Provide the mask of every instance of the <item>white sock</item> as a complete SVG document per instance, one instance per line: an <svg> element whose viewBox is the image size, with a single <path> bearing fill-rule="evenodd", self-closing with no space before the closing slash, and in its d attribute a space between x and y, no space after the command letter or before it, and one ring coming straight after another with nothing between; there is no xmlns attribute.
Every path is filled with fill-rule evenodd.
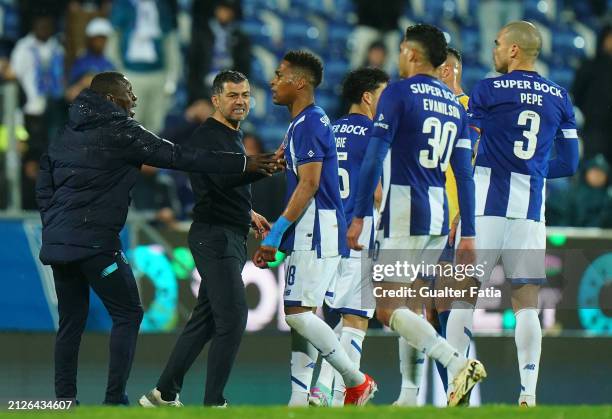
<svg viewBox="0 0 612 419"><path fill-rule="evenodd" d="M317 386L318 385L322 391L330 393L333 391L333 385L334 375L335 369L324 359L321 360L321 366L317 382Z"/></svg>
<svg viewBox="0 0 612 419"><path fill-rule="evenodd" d="M365 381L365 377L353 363L345 352L333 331L324 321L309 311L301 313L288 315L286 317L287 324L311 343L321 352L323 358L327 361L341 374L343 379L347 386L352 387L361 384Z"/></svg>
<svg viewBox="0 0 612 419"><path fill-rule="evenodd" d="M454 301L451 306L451 310L448 319L446 329L446 339L450 345L457 349L458 352L467 355L470 345L473 326L473 317L474 305L461 301ZM452 383L454 376L453 374L448 373L448 382Z"/></svg>
<svg viewBox="0 0 612 419"><path fill-rule="evenodd" d="M416 406L417 402L417 397L419 390L424 368L425 354L417 350L409 344L407 340L400 336L398 340L400 372L402 377L401 391L396 403L403 406Z"/></svg>
<svg viewBox="0 0 612 419"><path fill-rule="evenodd" d="M355 364L356 368L360 369L360 363L362 351L363 341L365 337L366 332L356 328L348 327L342 327L342 333L340 339L340 343L351 360Z"/></svg>
<svg viewBox="0 0 612 419"><path fill-rule="evenodd" d="M333 394L332 407L343 407L344 405L345 395L345 391L343 391L335 387L334 390ZM339 375L337 372L336 374L337 378Z"/></svg>
<svg viewBox="0 0 612 419"><path fill-rule="evenodd" d="M517 349L517 354L519 370L521 381L521 396L533 396L533 402L535 406L535 399L541 351L542 332L537 310L533 308L519 310L515 315L516 320L515 335L515 341Z"/></svg>
<svg viewBox="0 0 612 419"><path fill-rule="evenodd" d="M360 369L360 364L363 341L367 332L351 327L343 327L340 338L341 345L346 353L357 369ZM334 390L334 397L340 399L340 394L342 394L342 400L344 400L344 395L346 391L346 386L342 377L338 372L335 377ZM338 392L336 397L336 391Z"/></svg>
<svg viewBox="0 0 612 419"><path fill-rule="evenodd" d="M297 333L293 332L291 334L292 343L291 364L291 394L289 406L308 406L308 398L313 374L318 352L310 343Z"/></svg>
<svg viewBox="0 0 612 419"><path fill-rule="evenodd" d="M344 407L345 392L346 394L346 387L342 378L339 372L333 369L334 373L334 387L333 392L332 407ZM342 334L343 323L342 318L334 329L334 331L340 341Z"/></svg>
<svg viewBox="0 0 612 419"><path fill-rule="evenodd" d="M444 339L436 334L435 330L425 319L408 309L397 309L392 314L390 320L390 327L399 334L406 339L408 343L431 358L437 360L451 372L455 375L461 371L465 366L467 362L465 355L459 353Z"/></svg>

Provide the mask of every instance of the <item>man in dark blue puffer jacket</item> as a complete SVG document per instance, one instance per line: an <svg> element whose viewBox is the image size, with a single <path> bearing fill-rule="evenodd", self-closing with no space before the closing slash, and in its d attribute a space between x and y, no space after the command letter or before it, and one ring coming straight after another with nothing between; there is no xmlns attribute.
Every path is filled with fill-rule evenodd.
<svg viewBox="0 0 612 419"><path fill-rule="evenodd" d="M138 332L143 313L135 279L121 248L119 234L125 223L130 201L129 193L135 182L142 164L193 172L222 173L258 172L268 174L281 168L271 155L248 157L243 154L206 151L177 145L158 137L144 128L132 118L136 100L130 83L120 72L105 72L97 75L92 82L74 101L69 110L69 121L57 139L50 144L47 154L42 156L36 191L43 227L40 260L52 266L58 300L59 324L55 347L55 392L58 399L77 399L76 381L78 354L81 337L87 321L90 285L102 300L113 321L110 342L110 362L105 404L128 404L126 385L133 359Z"/></svg>

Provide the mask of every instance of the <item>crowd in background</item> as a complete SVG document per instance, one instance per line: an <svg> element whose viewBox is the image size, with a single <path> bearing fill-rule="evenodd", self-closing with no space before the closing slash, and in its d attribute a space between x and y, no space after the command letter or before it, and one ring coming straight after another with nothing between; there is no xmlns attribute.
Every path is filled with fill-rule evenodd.
<svg viewBox="0 0 612 419"><path fill-rule="evenodd" d="M265 80L272 70L265 54L278 55L287 47L309 47L319 35L307 27L300 32L299 20L290 20L300 14L301 8L316 9L329 23L328 44L324 46L333 56L325 57L326 77L319 102L333 118L345 111L345 105L337 93L341 77L348 69L365 65L386 69L395 79L398 49L405 10L410 9L413 16L428 20L432 2L421 0L388 0L383 3L367 0L0 0L0 76L4 83L18 81L20 95L16 129L22 161L21 188L23 210L35 210L34 189L39 157L66 120L68 105L99 71L119 70L128 77L138 98L135 118L148 129L174 142L182 142L211 114L210 89L215 74L222 69L232 68L254 78L252 123L245 125L245 147L249 154L273 148L282 140L282 128L274 130L269 125L271 113L280 127L288 121L288 114L283 109L266 107ZM549 225L580 226L612 228L612 191L609 162L612 158L612 29L609 0L578 1L549 0L536 2L535 7L545 14L542 4L555 6L564 16L570 13L576 25L583 25L597 34L596 47L573 64L571 76L566 83L578 111L583 147L582 172L573 179L549 182L546 220ZM445 14L450 6L467 10L461 23L465 38L461 40L470 68L490 68L491 48L497 29L507 22L529 16L530 1L506 0L439 0ZM134 208L152 213L160 221L169 226L188 217L193 200L187 175L143 166L141 179L133 191ZM283 190L282 176L258 183L253 192L255 209L273 221L281 208L268 195ZM266 22L265 10L276 8L288 10L283 43L275 47L262 48L261 32L274 43L275 32L256 27L259 18ZM8 204L5 178L6 126L0 128L0 210ZM470 51L468 39L471 27L476 27L478 49ZM347 48L339 60L334 46L336 37ZM286 32L293 21L297 33ZM469 94L469 74L466 70L466 86Z"/></svg>

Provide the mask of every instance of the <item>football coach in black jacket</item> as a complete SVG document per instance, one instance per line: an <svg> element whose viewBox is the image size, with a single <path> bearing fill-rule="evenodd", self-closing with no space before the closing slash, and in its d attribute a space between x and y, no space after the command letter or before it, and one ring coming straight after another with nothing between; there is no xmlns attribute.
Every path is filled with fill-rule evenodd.
<svg viewBox="0 0 612 419"><path fill-rule="evenodd" d="M247 157L243 154L206 151L177 145L160 138L145 129L132 118L136 99L130 83L120 72L104 72L94 77L90 87L82 92L70 106L68 123L41 160L41 170L37 180L36 195L43 226L40 260L52 267L58 300L59 324L55 346L55 397L62 399L77 399L76 381L79 344L87 320L90 285L102 300L112 319L109 372L104 404L128 404L126 385L133 359L138 332L143 313L135 279L121 248L119 234L125 223L130 201L129 193L135 182L142 164L185 171L218 173L273 172L276 165L269 155Z"/></svg>

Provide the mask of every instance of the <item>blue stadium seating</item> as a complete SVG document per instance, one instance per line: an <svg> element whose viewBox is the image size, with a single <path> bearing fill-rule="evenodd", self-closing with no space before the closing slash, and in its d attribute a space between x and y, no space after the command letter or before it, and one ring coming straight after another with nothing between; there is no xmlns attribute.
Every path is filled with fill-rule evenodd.
<svg viewBox="0 0 612 419"><path fill-rule="evenodd" d="M341 60L329 58L328 60L325 60L324 69L324 82L322 87L326 88L330 90L336 90L341 83L348 70L348 64L346 60Z"/></svg>
<svg viewBox="0 0 612 419"><path fill-rule="evenodd" d="M250 39L253 44L256 44L272 50L276 48L272 39L271 35L270 28L257 18L251 18L244 20L241 24L241 29Z"/></svg>
<svg viewBox="0 0 612 419"><path fill-rule="evenodd" d="M334 120L341 116L342 111L340 108L341 104L339 100L339 96L334 91L326 90L319 90L316 95L316 103L324 109L331 120Z"/></svg>
<svg viewBox="0 0 612 419"><path fill-rule="evenodd" d="M461 29L459 38L460 44L451 41L451 46L454 46L460 50L462 54L463 60L466 64L478 64L480 48L480 34L477 26L466 26Z"/></svg>
<svg viewBox="0 0 612 419"><path fill-rule="evenodd" d="M489 69L481 65L474 65L464 64L463 68L462 81L463 87L465 91L469 94L469 93L476 82L484 78L488 74Z"/></svg>
<svg viewBox="0 0 612 419"><path fill-rule="evenodd" d="M584 39L572 30L560 25L553 29L552 46L553 53L551 59L556 64L576 65L581 59L585 57Z"/></svg>
<svg viewBox="0 0 612 419"><path fill-rule="evenodd" d="M328 28L328 36L326 48L330 55L343 57L346 55L348 47L348 42L351 34L354 29L348 25L344 24L336 24L331 24Z"/></svg>
<svg viewBox="0 0 612 419"><path fill-rule="evenodd" d="M285 20L283 27L284 41L286 49L293 48L304 48L309 49L316 53L320 52L322 45L320 33L318 29L305 19L298 18L294 19Z"/></svg>
<svg viewBox="0 0 612 419"><path fill-rule="evenodd" d="M354 26L354 0L287 0L242 0L244 19L241 25L254 44L264 47L279 58L286 49L307 48L324 58L324 81L317 94L317 101L334 118L340 111L340 85L348 69L350 41ZM539 22L551 31L552 55L541 57L550 70L549 78L566 88L571 85L576 66L586 56L586 50L582 44L584 40L571 28L571 23L559 20L568 16L561 13L564 7L575 11L577 19L595 29L599 25L587 1L553 0L524 0L524 18ZM416 0L408 3L404 14L411 20L436 24L451 36L451 45L457 47L462 53L464 61L463 80L464 87L468 93L476 82L486 76L491 69L479 63L481 42L478 24L478 0ZM261 105L266 107L252 122L261 129L260 134L276 147L284 134L289 118L285 111L273 104L267 92ZM278 15L282 22L282 43L275 46L270 29L261 18L264 11ZM267 77L263 62L254 57L251 79L262 91L269 92ZM418 3L422 6L422 13L416 17L414 5ZM285 11L281 6L289 4ZM608 1L612 9L612 0Z"/></svg>
<svg viewBox="0 0 612 419"><path fill-rule="evenodd" d="M571 87L574 77L574 70L570 67L564 67L552 66L549 73L548 78L554 82L565 88L569 90Z"/></svg>

